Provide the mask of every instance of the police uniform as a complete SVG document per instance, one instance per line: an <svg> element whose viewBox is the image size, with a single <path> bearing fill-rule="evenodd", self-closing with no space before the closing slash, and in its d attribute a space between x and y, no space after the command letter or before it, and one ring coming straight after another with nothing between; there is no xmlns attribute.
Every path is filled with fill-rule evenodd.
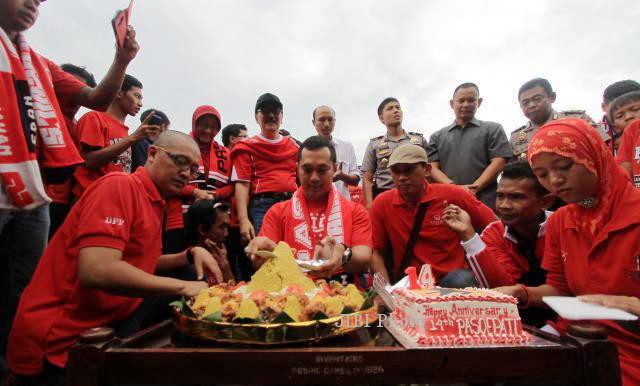
<svg viewBox="0 0 640 386"><path fill-rule="evenodd" d="M512 132L509 140L512 147L514 156L517 159L526 159L529 144L533 136L538 130L540 126L530 121L524 125ZM593 120L584 110L568 110L560 112L552 111L551 118L546 122L564 118L577 118L585 120L596 129L605 142L609 140L609 135L600 127Z"/></svg>
<svg viewBox="0 0 640 386"><path fill-rule="evenodd" d="M427 150L427 141L421 133L411 132L404 131L402 137L396 140L390 138L387 134L380 136L371 139L367 147L362 165L362 171L374 174L373 197L382 192L394 188L390 170L388 166L389 158L394 150L401 145L410 144L418 145Z"/></svg>

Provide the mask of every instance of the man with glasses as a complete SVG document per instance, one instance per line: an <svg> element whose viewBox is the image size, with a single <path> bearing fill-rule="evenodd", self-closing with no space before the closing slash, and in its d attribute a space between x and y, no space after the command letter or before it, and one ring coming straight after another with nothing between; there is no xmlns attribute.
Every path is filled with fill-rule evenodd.
<svg viewBox="0 0 640 386"><path fill-rule="evenodd" d="M161 305L167 311L167 299L155 296L195 296L209 285L202 280L205 267L212 280L222 281L222 274L216 261L205 248L195 247L173 254L162 255L161 228L166 199L179 193L197 170L200 158L199 149L191 137L175 131L166 131L161 134L149 149L147 163L133 174L111 173L92 184L74 206L66 220L47 248L39 263L32 280L23 293L9 338L8 359L17 384L34 384L45 379L49 385L64 385L64 371L68 358L68 351L82 333L93 327L114 327L119 337L156 320L152 317ZM198 274L198 281L186 281L155 274L185 266L193 262ZM149 308L149 302L157 306Z"/></svg>
<svg viewBox="0 0 640 386"><path fill-rule="evenodd" d="M232 180L235 184L235 194L241 239L244 246L260 231L264 216L269 208L278 202L290 199L297 188L296 183L296 156L299 147L291 137L281 135L279 130L283 119L283 105L278 97L267 92L258 98L255 108L255 118L260 127L259 134L235 144L230 157L233 165Z"/></svg>
<svg viewBox="0 0 640 386"><path fill-rule="evenodd" d="M529 120L526 124L511 133L510 142L514 156L518 159L526 159L528 146L533 136L542 125L554 120L564 118L577 118L585 120L595 127L596 125L592 119L586 114L584 110L570 110L559 112L555 111L552 105L556 99L556 93L554 92L550 83L547 79L539 78L534 78L521 86L518 93L518 100L524 116ZM603 130L598 130L605 141L608 136L601 131Z"/></svg>

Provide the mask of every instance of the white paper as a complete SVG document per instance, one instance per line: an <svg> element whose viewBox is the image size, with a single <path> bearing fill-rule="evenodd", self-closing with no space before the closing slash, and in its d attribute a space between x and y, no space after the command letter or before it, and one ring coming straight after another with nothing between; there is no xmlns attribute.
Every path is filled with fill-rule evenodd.
<svg viewBox="0 0 640 386"><path fill-rule="evenodd" d="M588 303L582 301L575 297L547 296L541 299L552 308L559 315L564 318L570 320L624 320L628 321L633 320L637 320L639 317L623 310L607 307L601 305Z"/></svg>

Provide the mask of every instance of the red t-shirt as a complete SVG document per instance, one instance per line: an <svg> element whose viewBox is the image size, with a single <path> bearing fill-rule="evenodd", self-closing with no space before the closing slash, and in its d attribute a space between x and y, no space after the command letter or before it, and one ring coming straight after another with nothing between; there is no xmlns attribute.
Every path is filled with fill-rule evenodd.
<svg viewBox="0 0 640 386"><path fill-rule="evenodd" d="M494 213L473 195L458 186L446 184L427 184L424 194L420 202L429 202L414 249L414 257L410 265L419 268L426 263L430 264L437 281L453 270L467 267L465 260L465 252L460 243L460 239L446 224L442 218L445 202L456 205L468 212L471 217L474 228L479 230L496 220ZM378 195L372 206L371 213L373 232L373 245L376 250L383 252L389 246L393 249L394 269L399 269L414 221L418 205L404 200L396 188Z"/></svg>
<svg viewBox="0 0 640 386"><path fill-rule="evenodd" d="M544 258L541 266L547 270L547 283L562 292L573 295L598 294L619 295L640 297L640 219L637 215L640 204L640 199L636 193L627 192L623 197L627 210L616 213L616 217L605 224L594 241L579 232L574 217L564 206L550 216L547 222L547 232ZM607 327L609 340L617 345L623 380L623 385L640 385L640 336L624 328L620 324L610 321L594 321Z"/></svg>
<svg viewBox="0 0 640 386"><path fill-rule="evenodd" d="M103 291L84 288L80 285L77 272L79 249L87 247L106 247L122 251L123 260L144 271L153 274L161 251L161 220L164 202L144 168L139 168L135 174L114 173L104 177L91 186L74 206L66 221L54 236L39 263L31 281L22 295L9 338L8 357L10 369L19 374L34 375L41 373L44 359L61 368L66 365L69 348L76 342L79 335L88 329L103 326L109 326L128 317L137 309L143 299L114 295Z"/></svg>
<svg viewBox="0 0 640 386"><path fill-rule="evenodd" d="M48 59L41 57L44 63L46 64L50 74L55 93L63 115L64 121L71 136L75 140L75 135L76 123L74 116L77 110L78 106L73 103L73 99L77 93L87 86L72 75L64 71L56 64ZM56 203L68 204L70 202L72 185L71 179L61 184L45 184L44 188L48 196Z"/></svg>
<svg viewBox="0 0 640 386"><path fill-rule="evenodd" d="M284 241L291 245L294 244L293 240L295 235L285 233L285 223L289 220L286 216L292 216L291 209L291 200L281 202L277 203L268 210L264 218L262 227L259 234L270 239L275 242ZM360 246L367 246L371 247L371 235L372 233L370 217L366 209L360 205L345 200L344 203L343 211L350 211L351 215L351 235L344 235L345 242L349 247ZM326 203L309 202L309 213L312 224L312 232L314 232L316 240L322 240L326 223ZM313 250L309 252L313 257Z"/></svg>
<svg viewBox="0 0 640 386"><path fill-rule="evenodd" d="M78 121L77 130L78 141L77 146L79 149L88 148L104 148L120 141L128 136L128 127L106 113L94 111L91 111L86 114ZM76 197L80 197L87 188L95 181L101 177L111 172L124 172L129 173L131 168L131 150L129 147L126 151L119 155L117 159L102 166L97 169L90 169L84 166L77 167L74 177L77 182L73 189L73 193Z"/></svg>
<svg viewBox="0 0 640 386"><path fill-rule="evenodd" d="M296 163L297 161L295 156L288 158L282 162L274 162L265 152L264 156L255 156L248 151L242 150L236 145L234 151L232 181L243 181L251 183L250 192L253 195L261 193L276 192L292 192L297 189L296 182ZM290 137L281 136L279 140L269 140L259 135L249 139L264 147L265 151L269 151L275 154L279 154L290 152L296 154L298 147ZM260 146L254 146L254 149L259 152Z"/></svg>
<svg viewBox="0 0 640 386"><path fill-rule="evenodd" d="M624 129L621 140L616 157L616 163L621 164L627 162L631 163L632 169L632 178L634 185L638 188L640 188L640 119L633 121Z"/></svg>

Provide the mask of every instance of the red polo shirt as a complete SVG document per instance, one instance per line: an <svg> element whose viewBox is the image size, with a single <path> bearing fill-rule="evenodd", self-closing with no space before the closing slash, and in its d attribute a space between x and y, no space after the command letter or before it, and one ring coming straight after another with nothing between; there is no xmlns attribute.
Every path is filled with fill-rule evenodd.
<svg viewBox="0 0 640 386"><path fill-rule="evenodd" d="M545 251L542 267L547 270L547 283L564 293L575 295L598 294L619 295L640 297L640 218L637 210L640 206L640 194L627 191L623 198L626 206L629 210L617 212L615 217L605 225L594 241L579 232L573 217L566 207L562 207L548 219ZM623 385L640 385L640 336L612 321L594 321L605 326L608 331L608 338L618 346L620 364L622 368ZM630 185L627 190L635 190Z"/></svg>
<svg viewBox="0 0 640 386"><path fill-rule="evenodd" d="M128 136L128 127L108 114L96 111L90 111L80 118L77 125L77 144L78 149L89 148L105 148L118 142ZM73 193L76 197L80 197L87 188L95 181L101 177L111 172L131 172L131 148L128 148L114 160L96 169L90 169L83 165L77 167L74 177L77 182L73 189Z"/></svg>
<svg viewBox="0 0 640 386"><path fill-rule="evenodd" d="M101 326L109 326L128 317L137 309L142 299L114 295L103 291L85 288L80 285L77 273L79 250L86 247L106 247L123 251L123 260L148 273L154 273L158 258L161 254L161 224L164 202L144 168L139 168L135 174L113 173L100 179L90 187L75 205L64 223L52 239L40 261L30 283L23 293L9 338L8 355L9 367L18 374L35 375L41 372L44 359L61 368L66 365L69 348L76 342L79 335L88 329Z"/></svg>
<svg viewBox="0 0 640 386"><path fill-rule="evenodd" d="M430 263L437 281L455 269L468 268L465 259L465 252L460 243L460 239L446 224L442 218L442 213L445 207L445 202L457 205L469 213L475 229L479 230L496 220L494 213L474 196L458 186L446 184L427 184L424 195L420 201L429 203L417 241L414 248L414 258L409 264L418 268L423 264ZM374 201L371 211L373 234L373 247L379 251L384 251L388 245L393 249L394 269L398 269L401 263L417 210L418 204L408 202L403 199L396 188L379 195Z"/></svg>
<svg viewBox="0 0 640 386"><path fill-rule="evenodd" d="M632 171L632 178L634 185L638 188L640 188L640 119L639 119L632 122L624 129L621 140L616 157L616 162L619 164L626 162L631 163Z"/></svg>

